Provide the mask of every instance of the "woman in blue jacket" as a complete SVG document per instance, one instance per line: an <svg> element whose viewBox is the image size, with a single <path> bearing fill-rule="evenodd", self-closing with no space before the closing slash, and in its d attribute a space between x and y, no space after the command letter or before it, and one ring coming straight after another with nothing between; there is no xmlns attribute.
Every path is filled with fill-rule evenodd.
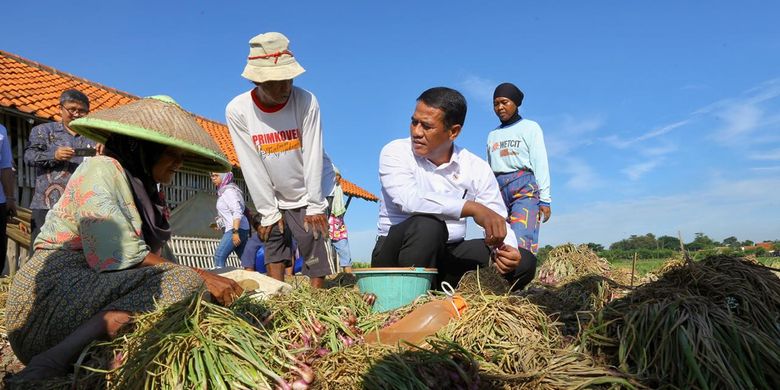
<svg viewBox="0 0 780 390"><path fill-rule="evenodd" d="M493 99L494 110L502 124L489 133L487 141L487 153L488 161L497 179L505 203L509 212L509 222L518 240L518 245L536 254L538 250L538 238L540 222L546 222L551 216L550 177L547 156L541 127L535 122L521 117L519 111L524 95L516 86L510 83L502 83L495 89Z"/></svg>

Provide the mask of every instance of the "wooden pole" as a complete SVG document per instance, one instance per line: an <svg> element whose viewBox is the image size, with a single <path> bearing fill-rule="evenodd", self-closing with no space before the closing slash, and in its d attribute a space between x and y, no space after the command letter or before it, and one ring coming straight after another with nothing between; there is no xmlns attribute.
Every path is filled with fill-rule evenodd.
<svg viewBox="0 0 780 390"><path fill-rule="evenodd" d="M631 281L630 285L633 289L634 285L635 267L637 259L637 252L635 252L632 263L631 280Z"/></svg>
<svg viewBox="0 0 780 390"><path fill-rule="evenodd" d="M680 244L680 248L685 260L688 265L692 265L692 260L689 255L685 249L680 231L678 231L678 237Z"/></svg>

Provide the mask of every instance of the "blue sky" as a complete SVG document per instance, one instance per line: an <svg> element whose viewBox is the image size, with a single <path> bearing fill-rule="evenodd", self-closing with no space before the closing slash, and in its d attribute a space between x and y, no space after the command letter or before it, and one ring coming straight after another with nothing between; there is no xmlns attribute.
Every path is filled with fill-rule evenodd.
<svg viewBox="0 0 780 390"><path fill-rule="evenodd" d="M487 132L497 124L490 101L495 85L509 80L526 92L521 114L540 123L544 131L551 165L553 218L541 228L541 245L588 241L607 244L634 234L676 235L679 230L687 241L699 231L719 240L731 235L756 241L780 238L780 23L780 3L768 1L635 1L481 2L427 1L360 2L140 1L126 2L13 2L5 3L1 49L137 95L169 94L192 112L223 122L225 104L251 85L240 77L252 35L277 30L289 36L293 52L307 71L295 83L315 93L321 102L326 148L346 177L378 195L378 151L390 140L406 136L415 98L428 87L443 85L461 90L469 101L469 113L458 143L482 156ZM354 257L368 260L375 235L377 204L354 200L347 217Z"/></svg>

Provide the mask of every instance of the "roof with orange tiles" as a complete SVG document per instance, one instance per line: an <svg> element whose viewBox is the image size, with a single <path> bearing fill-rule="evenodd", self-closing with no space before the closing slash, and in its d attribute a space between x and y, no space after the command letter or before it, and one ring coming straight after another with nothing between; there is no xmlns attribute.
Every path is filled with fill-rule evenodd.
<svg viewBox="0 0 780 390"><path fill-rule="evenodd" d="M772 242L761 242L751 246L746 246L742 249L747 250L754 250L759 248L763 248L767 251L773 251L774 249L774 243Z"/></svg>
<svg viewBox="0 0 780 390"><path fill-rule="evenodd" d="M114 107L140 99L139 97L56 69L0 50L0 107L17 111L22 114L46 121L60 121L59 96L63 90L71 88L78 89L89 97L91 111ZM215 140L234 166L239 166L232 142L226 126L218 122L193 114L196 119ZM352 183L342 179L343 188L346 194L372 201L379 200L376 196Z"/></svg>

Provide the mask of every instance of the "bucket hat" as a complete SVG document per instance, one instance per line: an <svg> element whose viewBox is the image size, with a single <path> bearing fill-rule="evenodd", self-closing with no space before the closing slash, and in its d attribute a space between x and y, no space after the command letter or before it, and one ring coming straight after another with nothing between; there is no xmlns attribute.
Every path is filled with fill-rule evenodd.
<svg viewBox="0 0 780 390"><path fill-rule="evenodd" d="M305 69L299 65L293 54L289 49L289 39L284 35L277 32L270 32L254 36L249 42L250 50L247 59L247 63L242 74L243 77L251 81L259 83L270 81L285 80L292 79L305 72Z"/></svg>
<svg viewBox="0 0 780 390"><path fill-rule="evenodd" d="M154 96L141 99L125 105L93 112L86 116L72 121L69 126L78 133L99 143L104 143L112 133L120 134L169 146L173 146L185 151L183 167L200 172L225 172L231 170L231 165L214 140L196 121L193 115L183 109L169 96Z"/></svg>

